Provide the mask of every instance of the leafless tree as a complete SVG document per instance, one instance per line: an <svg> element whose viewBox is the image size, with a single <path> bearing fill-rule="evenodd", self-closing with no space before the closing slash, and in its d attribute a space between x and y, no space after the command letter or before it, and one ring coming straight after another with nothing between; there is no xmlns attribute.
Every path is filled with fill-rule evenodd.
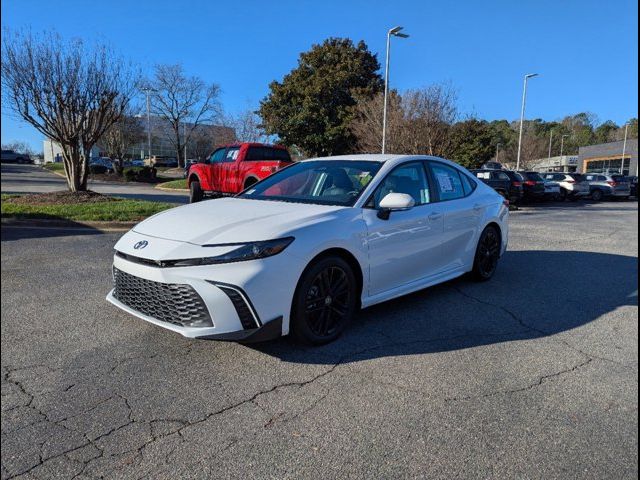
<svg viewBox="0 0 640 480"><path fill-rule="evenodd" d="M139 117L133 116L130 110L124 115L106 131L100 140L100 146L104 149L111 159L116 161L115 166L116 172L120 175L123 173L125 156L132 146L144 140L145 136L145 127Z"/></svg>
<svg viewBox="0 0 640 480"><path fill-rule="evenodd" d="M14 141L4 144L2 144L2 150L11 150L19 154L22 154L30 156L34 156L36 154L33 150L26 142L14 140Z"/></svg>
<svg viewBox="0 0 640 480"><path fill-rule="evenodd" d="M86 190L90 155L91 149L109 127L119 120L129 103L135 87L136 77L129 65L104 46L87 47L81 40L64 41L56 34L33 35L29 33L14 33L4 31L2 47L2 92L5 105L48 138L58 143L62 150L65 172L69 188L73 192Z"/></svg>
<svg viewBox="0 0 640 480"><path fill-rule="evenodd" d="M157 65L155 69L155 77L149 82L149 86L152 90L151 101L152 114L162 119L161 125L165 126L165 133L167 138L176 150L176 155L180 165L184 165L184 145L189 143L191 137L198 126L204 124L211 124L221 118L221 107L218 99L220 90L218 85L214 84L207 85L202 79L185 75L182 66L178 65Z"/></svg>
<svg viewBox="0 0 640 480"><path fill-rule="evenodd" d="M203 160L210 155L217 145L233 143L236 139L233 129L225 126L199 125L193 130L188 147L188 153L190 157L199 160Z"/></svg>
<svg viewBox="0 0 640 480"><path fill-rule="evenodd" d="M454 89L446 84L437 84L420 89L407 91L402 96L392 91L388 99L387 120L387 151L394 153L445 155L450 143L450 128L457 118L457 95ZM355 108L355 117L350 127L357 140L359 151L378 152L381 147L383 96L379 94L371 99L359 102Z"/></svg>
<svg viewBox="0 0 640 480"><path fill-rule="evenodd" d="M261 126L261 120L257 113L251 109L247 109L235 115L232 115L227 118L226 125L227 125L234 129L237 140L241 142L261 142L265 143L269 141L269 137Z"/></svg>

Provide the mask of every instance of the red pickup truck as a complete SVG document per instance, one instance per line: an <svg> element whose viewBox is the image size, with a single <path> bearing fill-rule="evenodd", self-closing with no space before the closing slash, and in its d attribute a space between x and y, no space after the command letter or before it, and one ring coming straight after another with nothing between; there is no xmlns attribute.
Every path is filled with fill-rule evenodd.
<svg viewBox="0 0 640 480"><path fill-rule="evenodd" d="M235 194L247 188L278 170L292 163L290 155L286 148L282 146L257 143L241 143L228 145L216 148L210 157L203 162L194 164L190 167L187 176L191 203L200 201L207 195L214 195Z"/></svg>

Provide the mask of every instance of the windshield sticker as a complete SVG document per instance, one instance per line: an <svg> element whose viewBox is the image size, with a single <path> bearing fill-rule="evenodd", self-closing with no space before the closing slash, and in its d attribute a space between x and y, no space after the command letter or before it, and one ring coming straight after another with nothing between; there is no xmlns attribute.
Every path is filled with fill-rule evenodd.
<svg viewBox="0 0 640 480"><path fill-rule="evenodd" d="M439 173L441 174L437 174L437 177L440 188L442 192L453 192L454 190L451 180L451 179L448 174L443 174Z"/></svg>

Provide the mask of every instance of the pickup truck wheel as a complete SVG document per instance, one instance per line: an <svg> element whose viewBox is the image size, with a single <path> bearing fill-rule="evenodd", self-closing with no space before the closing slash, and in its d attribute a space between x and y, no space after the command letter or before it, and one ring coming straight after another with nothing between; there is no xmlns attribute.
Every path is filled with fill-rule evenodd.
<svg viewBox="0 0 640 480"><path fill-rule="evenodd" d="M247 189L253 185L257 183L258 180L252 177L247 179L246 178L243 189Z"/></svg>
<svg viewBox="0 0 640 480"><path fill-rule="evenodd" d="M190 192L189 199L190 203L195 203L200 201L203 199L204 195L200 185L200 181L195 180L190 183Z"/></svg>

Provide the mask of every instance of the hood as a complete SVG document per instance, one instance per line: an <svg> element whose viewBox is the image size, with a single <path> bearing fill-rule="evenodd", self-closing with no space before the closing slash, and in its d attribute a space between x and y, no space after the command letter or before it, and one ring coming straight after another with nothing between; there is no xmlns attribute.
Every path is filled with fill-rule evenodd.
<svg viewBox="0 0 640 480"><path fill-rule="evenodd" d="M212 199L171 209L152 216L134 227L133 231L148 236L176 241L192 243L197 245L227 243L235 243L274 239L283 236L303 225L322 221L323 217L344 207L233 198Z"/></svg>

